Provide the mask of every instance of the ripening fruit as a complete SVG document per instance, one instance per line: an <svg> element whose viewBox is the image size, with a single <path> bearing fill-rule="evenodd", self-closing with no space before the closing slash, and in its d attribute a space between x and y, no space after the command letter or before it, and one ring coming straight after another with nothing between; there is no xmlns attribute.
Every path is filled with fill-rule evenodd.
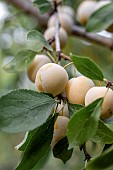
<svg viewBox="0 0 113 170"><path fill-rule="evenodd" d="M105 96L102 106L100 119L101 118L102 119L105 119L111 117L113 114L113 92L110 88L108 91L108 87L107 89L104 85L103 87L93 87L90 89L89 90L86 95L85 98L85 106L89 105L91 103L97 99Z"/></svg>
<svg viewBox="0 0 113 170"><path fill-rule="evenodd" d="M80 3L79 7L78 5L77 14L77 19L81 24L85 25L87 22L89 18L94 11L94 9L96 6L97 2L92 0L84 0L86 1L82 1L82 3Z"/></svg>
<svg viewBox="0 0 113 170"><path fill-rule="evenodd" d="M80 77L70 79L68 82L67 86L66 87L66 95L69 102L69 103L76 104L84 104L85 102L85 96L87 92L91 87L95 86L92 80L84 76L78 76Z"/></svg>
<svg viewBox="0 0 113 170"><path fill-rule="evenodd" d="M61 26L59 31L60 37L60 43L62 49L66 44L67 40L67 33ZM54 26L49 28L44 32L44 36L46 40L48 40L55 36L55 33L56 31ZM55 49L55 42L52 43L52 48Z"/></svg>
<svg viewBox="0 0 113 170"><path fill-rule="evenodd" d="M74 24L73 18L66 13L59 12L59 16L58 14L59 18L61 27L62 27L68 32L66 33L71 33L72 29L72 28ZM53 15L49 18L48 23L48 27L50 27L55 26L56 16L57 15Z"/></svg>
<svg viewBox="0 0 113 170"><path fill-rule="evenodd" d="M40 54L41 55L36 55L32 64L31 63L27 69L27 74L29 79L33 82L35 82L36 74L40 68L44 65L48 63L52 63L52 62L49 58L49 57L43 54L42 55Z"/></svg>
<svg viewBox="0 0 113 170"><path fill-rule="evenodd" d="M51 143L52 149L54 147L57 142L61 139L66 136L67 127L69 122L69 118L68 118L64 116L58 116L54 126L54 130L53 139Z"/></svg>
<svg viewBox="0 0 113 170"><path fill-rule="evenodd" d="M63 5L62 6L58 6L58 12L63 13L65 13L69 15L70 17L74 18L74 14L75 16L73 8L69 6Z"/></svg>
<svg viewBox="0 0 113 170"><path fill-rule="evenodd" d="M68 75L65 69L61 66L57 64L53 63L49 63L47 64L46 64L40 68L36 75L35 83L38 91L39 92L51 93L54 97L55 96L61 93L65 88L67 84L68 80Z"/></svg>
<svg viewBox="0 0 113 170"><path fill-rule="evenodd" d="M60 105L59 103L56 111L56 114L57 112L59 116L62 116L69 117L69 114L68 107L67 103L64 103L62 99Z"/></svg>

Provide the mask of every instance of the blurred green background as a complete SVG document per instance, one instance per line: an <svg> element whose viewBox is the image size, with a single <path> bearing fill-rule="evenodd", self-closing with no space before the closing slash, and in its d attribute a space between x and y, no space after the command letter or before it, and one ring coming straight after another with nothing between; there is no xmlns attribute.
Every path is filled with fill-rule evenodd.
<svg viewBox="0 0 113 170"><path fill-rule="evenodd" d="M4 94L6 90L7 91L18 88L28 88L33 89L34 85L29 81L26 75L26 71L12 74L7 73L3 71L2 66L13 58L17 52L24 48L30 47L26 40L26 36L27 32L33 29L37 29L43 32L43 29L39 28L37 22L35 18L29 15L25 15L23 10L18 9L10 3L9 4L4 1L0 1L0 95ZM113 52L106 48L96 45L91 44L78 38L70 36L68 39L67 44L64 51L68 56L70 52L75 54L83 56L87 56L91 58L100 66L104 73L107 78L113 82ZM14 134L0 133L0 170L13 170L16 165L18 164L21 157L21 152L17 151L14 147L19 144L23 138L25 134ZM51 152L46 160L42 161L46 163L42 167L38 167L35 169L52 170L52 169L59 170L63 170L65 167L65 170L82 170L84 166L84 158L83 153L79 151L79 148L76 148L71 159L65 165L59 160L54 158ZM103 147L102 143L97 146L91 143L88 144L88 145L90 148L89 152L93 155L99 154ZM73 3L76 2L72 0L72 2L75 6L74 9L78 8L77 7L79 1L75 1L78 3ZM108 36L112 36L112 34ZM70 1L67 2L70 3ZM75 9L75 15L76 11Z"/></svg>

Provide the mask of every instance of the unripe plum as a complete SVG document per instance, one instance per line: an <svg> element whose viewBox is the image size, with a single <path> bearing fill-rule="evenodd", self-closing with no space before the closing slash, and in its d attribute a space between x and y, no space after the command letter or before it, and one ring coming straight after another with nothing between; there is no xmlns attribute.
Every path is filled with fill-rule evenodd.
<svg viewBox="0 0 113 170"><path fill-rule="evenodd" d="M50 93L54 96L55 96L61 93L65 88L67 84L68 80L68 75L65 69L61 66L57 64L53 63L48 63L41 67L37 73L36 77L35 82L38 92L41 92Z"/></svg>
<svg viewBox="0 0 113 170"><path fill-rule="evenodd" d="M66 136L67 127L69 122L69 118L68 118L64 116L58 116L54 126L54 130L53 139L51 143L52 149L54 147L57 142L61 139Z"/></svg>
<svg viewBox="0 0 113 170"><path fill-rule="evenodd" d="M60 105L59 103L57 109L56 110L56 114L57 112L59 116L62 116L69 117L69 114L68 107L67 103L64 103L62 99Z"/></svg>
<svg viewBox="0 0 113 170"><path fill-rule="evenodd" d="M97 2L92 0L84 0L86 1L82 1L78 7L77 12L77 19L81 24L85 25L87 22L89 18L94 11L94 9L96 6Z"/></svg>
<svg viewBox="0 0 113 170"><path fill-rule="evenodd" d="M91 87L95 86L92 80L84 76L78 76L80 77L70 79L68 82L67 86L66 87L66 95L69 102L69 103L76 104L84 104L85 102L85 96L87 92Z"/></svg>
<svg viewBox="0 0 113 170"><path fill-rule="evenodd" d="M60 26L59 32L60 36L59 34L60 38L60 43L62 49L66 44L67 40L67 32L64 30L66 29L64 29L61 27ZM47 41L48 40L55 36L55 33L56 31L54 26L49 28L45 31L44 36ZM52 48L55 49L55 42L52 43Z"/></svg>
<svg viewBox="0 0 113 170"><path fill-rule="evenodd" d="M75 16L73 8L69 6L64 5L66 6L63 5L58 7L58 12L62 13L66 13L67 14L71 17L74 18L74 14Z"/></svg>
<svg viewBox="0 0 113 170"><path fill-rule="evenodd" d="M73 18L66 13L63 13L59 12L58 14L61 27L62 27L68 32L66 33L71 33L72 29L72 28L74 24ZM48 27L50 27L55 26L56 16L57 15L53 15L49 18L48 23Z"/></svg>
<svg viewBox="0 0 113 170"><path fill-rule="evenodd" d="M41 67L45 64L49 63L53 63L52 62L49 58L49 57L43 54L37 55L39 54L37 54L34 59L33 63L29 65L29 67L27 69L27 74L29 79L33 82L35 82L36 74Z"/></svg>
<svg viewBox="0 0 113 170"><path fill-rule="evenodd" d="M102 87L95 86L97 87L93 87L90 89L89 90L86 95L85 98L85 106L89 105L91 103L97 99L103 97L104 97L104 100L102 106L100 118L103 119L105 119L111 117L113 114L113 91L111 89L107 90L109 89L104 86Z"/></svg>

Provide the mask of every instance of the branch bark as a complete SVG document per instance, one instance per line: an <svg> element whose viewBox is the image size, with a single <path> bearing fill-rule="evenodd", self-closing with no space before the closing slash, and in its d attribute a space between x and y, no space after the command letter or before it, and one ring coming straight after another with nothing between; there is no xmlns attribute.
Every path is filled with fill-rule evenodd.
<svg viewBox="0 0 113 170"><path fill-rule="evenodd" d="M112 38L108 38L97 34L95 33L87 33L84 28L76 25L74 27L73 25L72 31L72 35L76 35L74 36L79 37L92 43L98 44L99 45L104 46L112 50L113 50L113 39Z"/></svg>
<svg viewBox="0 0 113 170"><path fill-rule="evenodd" d="M92 43L96 43L95 44L103 46L112 50L113 50L113 40L110 38L105 37L97 34L95 33L87 33L84 28L76 25L74 27L73 25L72 31L72 35L77 36L75 37L80 37L80 38L88 41ZM41 15L36 7L32 6L33 5L29 2L31 1L25 0L6 0L7 2L12 4L18 7L23 10L27 13L31 14L31 15L35 16L35 19L36 17L38 23L43 26L46 25L49 17L49 14L47 14Z"/></svg>

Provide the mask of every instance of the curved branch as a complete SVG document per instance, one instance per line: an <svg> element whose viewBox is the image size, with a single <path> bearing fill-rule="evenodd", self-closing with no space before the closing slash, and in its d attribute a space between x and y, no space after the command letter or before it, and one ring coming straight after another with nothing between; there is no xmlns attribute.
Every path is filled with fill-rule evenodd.
<svg viewBox="0 0 113 170"><path fill-rule="evenodd" d="M34 16L36 18L39 25L44 25L42 26L46 25L49 17L49 14L47 14L41 15L38 9L39 8L34 7L30 1L26 0L6 0L7 2L14 5L22 10L24 10L25 13L29 13L29 14Z"/></svg>
<svg viewBox="0 0 113 170"><path fill-rule="evenodd" d="M113 39L112 38L108 38L97 34L95 33L90 33L86 32L84 28L76 25L74 27L73 25L72 31L72 35L74 35L90 42L93 43L103 46L104 46L112 50L113 50Z"/></svg>
<svg viewBox="0 0 113 170"><path fill-rule="evenodd" d="M72 35L77 36L75 37L80 37L80 38L88 41L92 43L99 44L97 45L105 46L105 47L110 49L113 50L113 40L110 38L105 37L97 34L95 33L87 33L84 28L76 25L74 27L73 25L72 31ZM47 14L41 15L36 7L32 6L33 5L29 2L31 1L25 0L5 0L9 3L11 3L20 8L26 12L31 14L32 15L36 17L37 21L40 25L46 25L49 17L49 14Z"/></svg>

